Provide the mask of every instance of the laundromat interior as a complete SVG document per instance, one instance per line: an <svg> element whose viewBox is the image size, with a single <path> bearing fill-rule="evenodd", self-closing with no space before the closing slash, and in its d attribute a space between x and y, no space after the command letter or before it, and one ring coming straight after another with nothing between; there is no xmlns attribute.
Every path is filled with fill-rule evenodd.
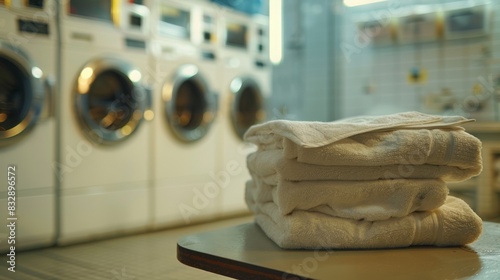
<svg viewBox="0 0 500 280"><path fill-rule="evenodd" d="M465 131L481 140L482 172L463 182L448 184L449 194L462 199L485 222L500 223L500 2L490 0L56 0L0 0L0 224L0 279L228 279L223 276L181 263L177 258L178 240L193 234L253 222L253 216L245 201L245 187L251 176L247 167L247 156L258 148L243 138L251 126L277 120L328 122L359 116L378 116L409 112L441 116L459 116L476 121L463 124Z"/></svg>

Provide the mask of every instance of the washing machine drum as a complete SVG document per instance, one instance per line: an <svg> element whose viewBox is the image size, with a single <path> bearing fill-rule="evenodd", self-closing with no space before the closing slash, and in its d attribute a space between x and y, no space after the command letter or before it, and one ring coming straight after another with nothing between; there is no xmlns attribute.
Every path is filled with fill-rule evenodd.
<svg viewBox="0 0 500 280"><path fill-rule="evenodd" d="M75 100L77 116L84 131L90 139L97 143L104 144L113 144L124 140L128 138L136 131L143 120L144 112L147 106L147 93L145 87L140 84L141 74L139 70L135 68L130 64L122 60L114 58L101 58L92 61L85 66L80 72L76 82L75 91Z"/></svg>
<svg viewBox="0 0 500 280"><path fill-rule="evenodd" d="M232 98L231 97L230 116L235 133L242 139L245 132L253 125L260 123L265 120L265 110L264 99L261 88L257 82L253 79L248 77L237 77L231 82L230 87Z"/></svg>
<svg viewBox="0 0 500 280"><path fill-rule="evenodd" d="M41 79L42 73L41 69L35 66L28 56L22 50L18 49L7 43L0 41L0 144L10 143L29 130L36 122L39 119L45 95L44 85Z"/></svg>
<svg viewBox="0 0 500 280"><path fill-rule="evenodd" d="M208 132L214 120L217 107L217 95L213 93L205 79L196 66L192 65L182 65L176 72L173 78L165 83L162 90L162 95L164 103L164 108L165 116L170 127L175 136L181 140L187 142L193 142L202 139Z"/></svg>

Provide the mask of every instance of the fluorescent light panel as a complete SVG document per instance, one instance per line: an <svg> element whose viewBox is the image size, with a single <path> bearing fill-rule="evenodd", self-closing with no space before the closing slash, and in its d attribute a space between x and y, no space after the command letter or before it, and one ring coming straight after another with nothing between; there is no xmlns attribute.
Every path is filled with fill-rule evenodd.
<svg viewBox="0 0 500 280"><path fill-rule="evenodd" d="M274 64L278 64L281 62L283 53L282 44L282 0L269 0L269 53L270 61Z"/></svg>
<svg viewBox="0 0 500 280"><path fill-rule="evenodd" d="M348 7L352 7L364 5L381 2L387 1L385 0L343 0L344 5Z"/></svg>

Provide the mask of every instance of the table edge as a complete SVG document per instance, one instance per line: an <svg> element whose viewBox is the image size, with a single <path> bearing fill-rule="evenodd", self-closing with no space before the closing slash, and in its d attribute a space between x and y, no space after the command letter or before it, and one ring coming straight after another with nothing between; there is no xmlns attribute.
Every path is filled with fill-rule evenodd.
<svg viewBox="0 0 500 280"><path fill-rule="evenodd" d="M186 265L218 274L239 279L292 279L296 280L301 279L313 279L268 268L221 257L189 249L184 247L177 242L177 257L178 261Z"/></svg>

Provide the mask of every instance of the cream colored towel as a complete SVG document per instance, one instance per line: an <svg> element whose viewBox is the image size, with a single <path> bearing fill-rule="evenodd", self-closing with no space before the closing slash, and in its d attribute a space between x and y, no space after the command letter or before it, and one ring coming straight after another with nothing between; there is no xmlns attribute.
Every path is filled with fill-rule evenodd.
<svg viewBox="0 0 500 280"><path fill-rule="evenodd" d="M333 217L320 213L297 210L288 215L282 216L275 203L271 202L260 204L252 200L247 196L247 205L255 214L256 222L266 234L272 240L279 246L286 249L353 249L406 247L416 245L455 246L468 244L474 241L480 236L482 229L482 221L470 208L466 203L457 198L449 196L443 206L433 211L416 212L404 217L373 222Z"/></svg>
<svg viewBox="0 0 500 280"><path fill-rule="evenodd" d="M288 139L283 139L283 154L286 159L295 159L299 162L320 165L376 166L398 164L409 165L420 165L424 164L453 166L463 169L478 169L481 165L481 141L475 137L462 130L426 129L402 129L391 131L380 131L355 135L322 147L310 148L301 147Z"/></svg>
<svg viewBox="0 0 500 280"><path fill-rule="evenodd" d="M325 146L349 137L366 133L386 130L413 129L430 129L437 128L463 130L459 125L467 122L474 121L458 116L441 116L429 115L417 112L408 112L390 115L363 117L357 117L330 122L317 122L276 120L253 126L245 133L245 140L256 144L262 149L275 149L276 147L283 138L287 138L299 146L309 148Z"/></svg>
<svg viewBox="0 0 500 280"><path fill-rule="evenodd" d="M444 165L456 167L465 170L469 170L477 175L481 170L481 144L480 140L460 129L451 130L447 129L402 129L391 131L379 131L354 135L324 146L313 148L304 147L287 138L275 141L276 146L272 149L267 146L258 150L280 150L284 158L307 164L335 166L370 166L393 165L420 165L427 164L440 166ZM259 141L254 143L259 145Z"/></svg>
<svg viewBox="0 0 500 280"><path fill-rule="evenodd" d="M331 180L368 180L391 179L439 179L449 182L457 182L465 180L481 173L482 165L476 162L476 166L466 169L445 165L432 165L428 164L418 165L391 165L369 166L329 166L300 163L295 160L285 159L281 150L268 150L266 151L258 151L250 154L247 158L247 168L254 174L259 177L266 183L272 185L277 185L279 180L296 181Z"/></svg>
<svg viewBox="0 0 500 280"><path fill-rule="evenodd" d="M371 221L384 220L394 217L402 217L416 211L434 210L443 204L448 194L448 189L442 180L422 180L408 179L361 181L307 181L293 182L280 180L276 186L268 185L254 176L253 180L249 180L246 185L246 192L252 200L260 203L271 202L275 203L281 215L286 215L298 210L303 210L322 213L331 216L360 220L366 220Z"/></svg>

